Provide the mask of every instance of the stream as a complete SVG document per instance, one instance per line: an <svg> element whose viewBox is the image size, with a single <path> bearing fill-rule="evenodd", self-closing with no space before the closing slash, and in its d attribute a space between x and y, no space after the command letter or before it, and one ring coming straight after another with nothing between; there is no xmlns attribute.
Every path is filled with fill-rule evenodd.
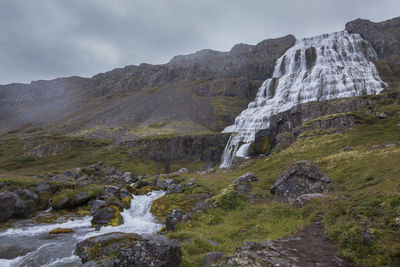
<svg viewBox="0 0 400 267"><path fill-rule="evenodd" d="M23 220L19 220L14 224L15 228L0 232L0 267L29 266L82 266L80 258L74 255L76 244L87 238L94 236L112 232L118 232L144 234L149 234L154 233L163 226L150 212L153 201L166 193L162 191L154 191L146 195L138 196L133 196L130 209L124 210L121 214L124 219L124 224L116 227L102 227L100 231L95 231L91 226L91 216L81 217L61 223L51 224L38 224L29 219ZM72 228L76 233L68 234L49 235L48 232L56 228Z"/></svg>

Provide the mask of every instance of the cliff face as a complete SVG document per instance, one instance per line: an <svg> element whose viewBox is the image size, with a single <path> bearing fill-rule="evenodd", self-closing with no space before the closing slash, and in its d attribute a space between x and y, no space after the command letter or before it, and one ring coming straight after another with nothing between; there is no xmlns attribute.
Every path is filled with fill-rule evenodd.
<svg viewBox="0 0 400 267"><path fill-rule="evenodd" d="M358 33L365 39L370 42L377 53L380 59L388 60L392 63L396 65L400 65L400 16L386 21L375 23L368 20L362 19L357 19L353 21L347 23L345 27L348 32L353 33Z"/></svg>
<svg viewBox="0 0 400 267"><path fill-rule="evenodd" d="M71 77L45 81L39 81L28 84L13 84L0 86L0 129L5 132L23 127L41 127L49 131L61 132L67 134L120 139L130 139L151 135L219 131L232 122L235 117L253 99L258 88L265 79L271 76L275 60L283 54L296 41L292 34L281 38L265 40L256 45L237 44L228 52L221 52L210 50L203 50L190 55L174 57L168 64L158 65L142 64L138 66L129 66L102 73L90 78Z"/></svg>

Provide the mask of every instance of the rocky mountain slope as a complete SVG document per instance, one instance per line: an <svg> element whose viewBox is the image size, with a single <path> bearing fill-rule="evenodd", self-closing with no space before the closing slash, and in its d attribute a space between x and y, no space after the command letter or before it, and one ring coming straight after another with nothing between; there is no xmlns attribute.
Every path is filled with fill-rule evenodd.
<svg viewBox="0 0 400 267"><path fill-rule="evenodd" d="M46 131L56 131L64 134L81 135L92 137L111 137L119 139L131 139L138 137L151 135L219 131L232 122L236 115L253 99L257 89L265 79L271 76L275 60L283 54L296 41L292 34L281 38L265 40L256 45L237 44L228 52L221 52L210 50L203 50L190 55L173 57L167 64L161 65L142 64L138 66L129 66L99 74L91 78L71 77L45 81L37 81L30 84L13 84L0 86L0 128L2 132L24 128L40 128Z"/></svg>

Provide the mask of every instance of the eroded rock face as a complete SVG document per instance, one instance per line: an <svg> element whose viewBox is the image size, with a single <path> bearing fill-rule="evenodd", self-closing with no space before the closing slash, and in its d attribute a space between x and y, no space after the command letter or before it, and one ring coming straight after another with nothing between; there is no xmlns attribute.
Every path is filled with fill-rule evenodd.
<svg viewBox="0 0 400 267"><path fill-rule="evenodd" d="M299 196L306 194L317 193L326 193L329 188L330 179L317 167L315 163L308 161L300 161L295 163L283 174L279 178L271 188L270 190L275 199L282 202L293 204Z"/></svg>
<svg viewBox="0 0 400 267"><path fill-rule="evenodd" d="M181 248L178 241L168 239L164 236L156 235L143 235L119 233L111 233L89 238L77 244L75 254L81 258L83 263L90 262L91 266L98 266L107 263L107 266L169 266L173 267L179 265L181 261Z"/></svg>

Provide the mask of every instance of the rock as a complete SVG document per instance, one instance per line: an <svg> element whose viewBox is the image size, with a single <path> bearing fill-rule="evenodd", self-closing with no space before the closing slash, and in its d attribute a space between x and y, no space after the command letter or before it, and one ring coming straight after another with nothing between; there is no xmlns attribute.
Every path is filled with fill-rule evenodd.
<svg viewBox="0 0 400 267"><path fill-rule="evenodd" d="M301 195L313 193L326 193L329 188L330 179L321 171L318 168L313 162L305 161L299 161L294 164L283 174L279 178L271 188L270 191L276 200L287 203L291 204L295 202L297 198Z"/></svg>
<svg viewBox="0 0 400 267"><path fill-rule="evenodd" d="M188 169L186 168L182 168L178 170L178 173L189 173Z"/></svg>
<svg viewBox="0 0 400 267"><path fill-rule="evenodd" d="M101 165L99 164L95 164L87 167L90 169L96 171L101 171Z"/></svg>
<svg viewBox="0 0 400 267"><path fill-rule="evenodd" d="M66 195L68 196L61 196L52 198L50 204L53 209L58 210L70 210L74 208L75 206L75 204L72 198L73 197Z"/></svg>
<svg viewBox="0 0 400 267"><path fill-rule="evenodd" d="M181 262L181 248L178 241L172 240L160 235L143 235L119 233L117 232L97 236L89 238L77 244L75 254L81 258L83 263L94 262L99 265L107 260L107 266L159 266L172 267L179 266Z"/></svg>
<svg viewBox="0 0 400 267"><path fill-rule="evenodd" d="M75 195L73 200L74 200L75 205L81 205L89 201L90 199L88 190L84 190L80 192L79 192L76 194Z"/></svg>
<svg viewBox="0 0 400 267"><path fill-rule="evenodd" d="M43 192L51 192L51 188L49 184L45 182L41 182L35 187L35 191L38 193Z"/></svg>
<svg viewBox="0 0 400 267"><path fill-rule="evenodd" d="M99 197L101 199L105 200L118 199L120 198L119 194L120 188L116 186L110 185L104 187Z"/></svg>
<svg viewBox="0 0 400 267"><path fill-rule="evenodd" d="M51 234L60 234L72 233L76 232L72 229L68 228L57 228L52 230L48 233Z"/></svg>
<svg viewBox="0 0 400 267"><path fill-rule="evenodd" d="M1 192L0 195L0 222L2 222L6 220L11 217L25 217L26 206L18 195L7 190L8 191Z"/></svg>
<svg viewBox="0 0 400 267"><path fill-rule="evenodd" d="M176 225L177 223L182 221L183 215L184 215L182 210L178 209L174 209L171 213L167 215L165 225L166 223L166 229L169 231L173 231L176 229Z"/></svg>
<svg viewBox="0 0 400 267"><path fill-rule="evenodd" d="M301 206L303 205L312 199L318 198L322 198L326 196L325 195L320 193L313 193L309 194L304 194L297 197L295 201L296 203L297 204Z"/></svg>
<svg viewBox="0 0 400 267"><path fill-rule="evenodd" d="M385 119L388 115L386 113L382 112L376 112L376 117L377 115L379 119Z"/></svg>
<svg viewBox="0 0 400 267"><path fill-rule="evenodd" d="M97 200L99 199L95 200L94 199L92 206L91 213L92 215L98 211L102 208L106 206L106 201L102 200Z"/></svg>
<svg viewBox="0 0 400 267"><path fill-rule="evenodd" d="M345 152L351 151L353 149L349 146L346 146L344 149Z"/></svg>
<svg viewBox="0 0 400 267"><path fill-rule="evenodd" d="M211 267L212 265L213 264L219 261L224 255L224 253L222 252L210 252L206 254L204 258L204 262L203 267Z"/></svg>
<svg viewBox="0 0 400 267"><path fill-rule="evenodd" d="M218 246L219 244L217 241L209 239L207 239L206 242L211 245L214 246Z"/></svg>
<svg viewBox="0 0 400 267"><path fill-rule="evenodd" d="M364 244L370 245L374 243L375 241L375 239L373 231L370 229L363 229L362 234L362 240Z"/></svg>
<svg viewBox="0 0 400 267"><path fill-rule="evenodd" d="M376 148L381 148L381 146L379 145L374 145L370 148L378 149Z"/></svg>
<svg viewBox="0 0 400 267"><path fill-rule="evenodd" d="M166 194L167 192L167 194L178 193L182 193L183 191L183 186L180 184L176 185L178 184L172 184L168 186Z"/></svg>
<svg viewBox="0 0 400 267"><path fill-rule="evenodd" d="M164 236L160 235L142 235L139 241L129 247L123 248L119 252L115 261L119 266L161 266L176 267L180 265L181 261L181 248L179 242L175 240L171 240Z"/></svg>
<svg viewBox="0 0 400 267"><path fill-rule="evenodd" d="M391 142L387 142L382 145L385 147L394 147L397 145Z"/></svg>
<svg viewBox="0 0 400 267"><path fill-rule="evenodd" d="M197 182L197 178L193 177L193 178L188 179L188 182L191 183L196 183Z"/></svg>
<svg viewBox="0 0 400 267"><path fill-rule="evenodd" d="M400 39L398 30L400 25L400 18L398 17L385 21L376 23L368 20L362 19L357 19L346 24L346 30L350 33L358 33L373 46L380 59L384 59L388 60L393 64L400 65L400 57L398 56L400 53Z"/></svg>
<svg viewBox="0 0 400 267"><path fill-rule="evenodd" d="M120 208L117 207L113 205L110 206L101 208L98 210L94 212L93 217L91 221L92 225L92 227L96 227L97 225L108 226L117 226L122 224L123 222L123 218L120 214Z"/></svg>
<svg viewBox="0 0 400 267"><path fill-rule="evenodd" d="M71 177L75 178L76 173L72 170L69 170L65 172L64 171L63 176L67 177Z"/></svg>
<svg viewBox="0 0 400 267"><path fill-rule="evenodd" d="M236 179L233 183L233 185L240 183L246 183L255 181L259 181L259 180L254 173L250 172L247 172L247 173L243 175Z"/></svg>

